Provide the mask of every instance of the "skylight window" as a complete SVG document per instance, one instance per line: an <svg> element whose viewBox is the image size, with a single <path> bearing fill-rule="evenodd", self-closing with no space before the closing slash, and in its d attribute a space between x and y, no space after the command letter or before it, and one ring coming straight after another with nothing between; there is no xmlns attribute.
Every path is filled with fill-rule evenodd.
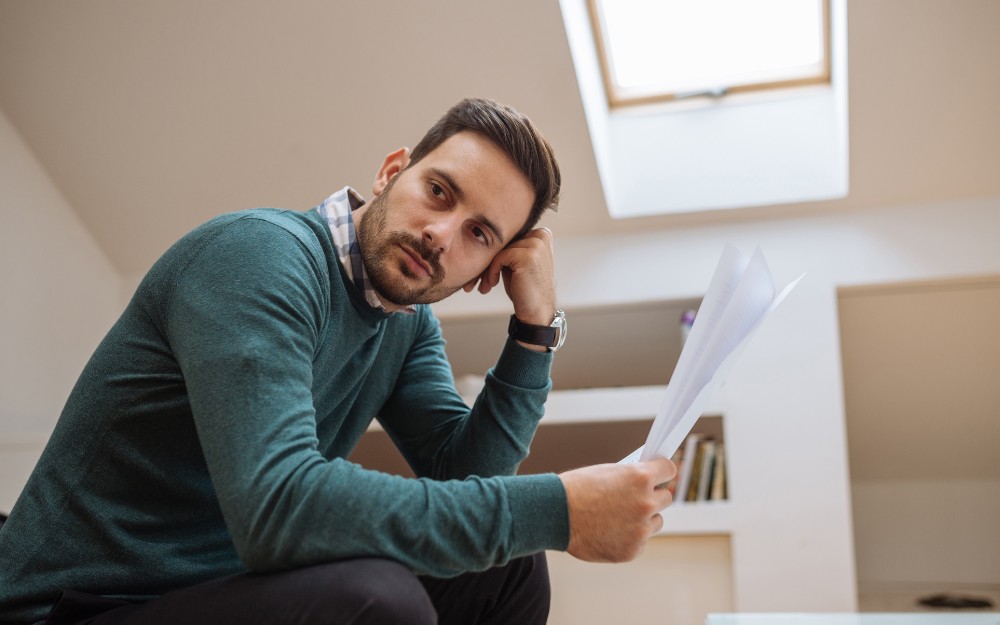
<svg viewBox="0 0 1000 625"><path fill-rule="evenodd" d="M829 0L589 0L609 101L612 106L677 99L694 95L722 95L733 92L829 82Z"/></svg>

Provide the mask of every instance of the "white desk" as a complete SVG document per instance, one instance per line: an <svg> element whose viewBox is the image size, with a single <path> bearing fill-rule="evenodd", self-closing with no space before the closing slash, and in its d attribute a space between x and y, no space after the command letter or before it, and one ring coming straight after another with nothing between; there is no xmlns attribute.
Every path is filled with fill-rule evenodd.
<svg viewBox="0 0 1000 625"><path fill-rule="evenodd" d="M706 620L706 625L1000 625L1000 612L973 612L967 613L945 612L921 612L919 613L839 613L833 614L778 613L716 614L710 614Z"/></svg>

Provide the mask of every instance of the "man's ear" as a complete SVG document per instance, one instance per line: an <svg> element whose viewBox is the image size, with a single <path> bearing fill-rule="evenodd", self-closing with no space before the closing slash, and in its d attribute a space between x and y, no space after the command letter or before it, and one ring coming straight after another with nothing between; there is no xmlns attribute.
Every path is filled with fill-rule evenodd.
<svg viewBox="0 0 1000 625"><path fill-rule="evenodd" d="M373 185L373 195L379 196L392 179L392 178L404 170L409 163L410 159L410 150L406 147L402 147L397 150L387 155L378 171L376 178Z"/></svg>

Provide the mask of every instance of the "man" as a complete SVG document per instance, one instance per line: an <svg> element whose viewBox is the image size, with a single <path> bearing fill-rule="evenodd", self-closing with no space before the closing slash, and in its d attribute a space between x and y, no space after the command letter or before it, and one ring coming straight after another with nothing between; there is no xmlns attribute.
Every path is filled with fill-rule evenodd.
<svg viewBox="0 0 1000 625"><path fill-rule="evenodd" d="M0 534L0 621L16 623L156 624L161 623L544 623L549 609L544 549L561 549L585 560L618 561L634 558L663 522L658 513L671 502L663 485L676 471L667 459L627 466L601 465L555 475L515 476L539 421L548 389L556 305L551 233L534 225L558 197L559 171L550 147L525 116L490 100L464 100L451 109L410 153L405 147L387 156L377 174L371 203L345 188L308 213L261 209L220 216L185 236L156 263L86 367L29 482ZM512 334L471 411L455 391L436 319L427 305L459 290L488 292L502 283L514 307ZM344 459L376 416L420 478L407 479L367 470Z"/></svg>

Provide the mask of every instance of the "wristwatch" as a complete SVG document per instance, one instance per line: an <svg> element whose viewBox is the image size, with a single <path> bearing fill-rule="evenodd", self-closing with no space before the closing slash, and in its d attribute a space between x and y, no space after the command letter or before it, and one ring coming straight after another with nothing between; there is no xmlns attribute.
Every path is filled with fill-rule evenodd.
<svg viewBox="0 0 1000 625"><path fill-rule="evenodd" d="M568 330L566 315L564 311L558 309L550 326L535 325L522 322L515 315L511 315L508 330L509 337L528 344L543 346L553 353L561 348L565 342Z"/></svg>

